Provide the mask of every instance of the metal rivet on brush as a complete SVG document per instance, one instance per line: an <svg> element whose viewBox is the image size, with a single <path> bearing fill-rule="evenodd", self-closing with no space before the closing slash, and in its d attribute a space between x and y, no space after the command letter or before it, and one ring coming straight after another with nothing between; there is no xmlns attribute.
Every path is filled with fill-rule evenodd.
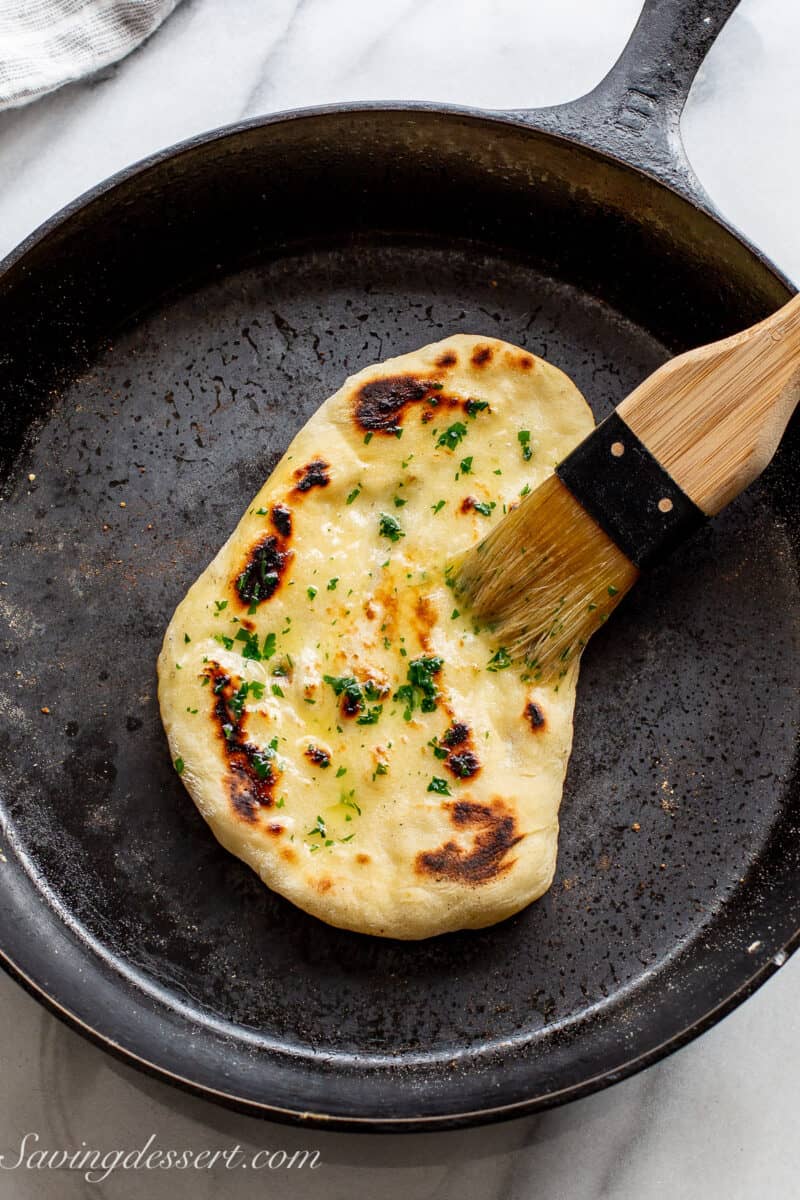
<svg viewBox="0 0 800 1200"><path fill-rule="evenodd" d="M625 447L623 443L617 440L616 442L612 443L610 447L611 454L615 457L621 457L625 451Z"/></svg>
<svg viewBox="0 0 800 1200"><path fill-rule="evenodd" d="M665 513L671 512L673 508L673 502L669 498L665 497L665 498L660 499L657 506L660 512Z"/></svg>

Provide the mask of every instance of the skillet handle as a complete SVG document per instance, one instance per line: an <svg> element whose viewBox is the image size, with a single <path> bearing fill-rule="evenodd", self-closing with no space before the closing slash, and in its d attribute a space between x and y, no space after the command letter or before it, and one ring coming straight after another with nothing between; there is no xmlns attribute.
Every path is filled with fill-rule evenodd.
<svg viewBox="0 0 800 1200"><path fill-rule="evenodd" d="M645 0L641 15L622 54L604 79L590 93L566 104L526 111L517 114L548 133L563 134L648 172L713 212L712 204L687 159L680 133L680 117L697 71L721 29L738 4L738 0Z"/></svg>

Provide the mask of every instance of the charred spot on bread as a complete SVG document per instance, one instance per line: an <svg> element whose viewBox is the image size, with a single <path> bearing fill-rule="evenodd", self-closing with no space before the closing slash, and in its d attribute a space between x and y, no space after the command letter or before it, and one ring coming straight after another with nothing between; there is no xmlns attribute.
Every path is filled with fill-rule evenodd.
<svg viewBox="0 0 800 1200"><path fill-rule="evenodd" d="M249 823L255 823L259 809L272 807L274 802L273 794L277 776L271 764L267 764L262 751L246 742L229 748L227 752L229 771L229 795L232 806L238 814Z"/></svg>
<svg viewBox="0 0 800 1200"><path fill-rule="evenodd" d="M353 717L359 714L363 708L363 701L361 696L350 690L345 690L342 695L341 702L341 712L346 717Z"/></svg>
<svg viewBox="0 0 800 1200"><path fill-rule="evenodd" d="M456 777L464 779L473 777L480 771L480 763L474 752L468 750L450 755L446 761L446 766Z"/></svg>
<svg viewBox="0 0 800 1200"><path fill-rule="evenodd" d="M476 346L471 356L471 362L474 367L482 367L488 364L491 360L493 356L493 348L487 345Z"/></svg>
<svg viewBox="0 0 800 1200"><path fill-rule="evenodd" d="M452 350L447 350L440 355L436 360L436 366L442 368L446 368L454 366L457 364L458 360L457 354Z"/></svg>
<svg viewBox="0 0 800 1200"><path fill-rule="evenodd" d="M255 544L251 550L247 560L235 581L235 591L242 603L247 605L258 604L270 599L278 589L287 570L291 555L284 538L270 535Z"/></svg>
<svg viewBox="0 0 800 1200"><path fill-rule="evenodd" d="M531 700L527 704L524 711L524 715L533 731L537 732L544 728L546 721L545 715L540 705Z"/></svg>
<svg viewBox="0 0 800 1200"><path fill-rule="evenodd" d="M480 770L481 764L473 748L471 730L467 724L459 721L453 723L440 740L440 746L448 752L443 765L458 779L465 779L474 777Z"/></svg>
<svg viewBox="0 0 800 1200"><path fill-rule="evenodd" d="M459 396L444 394L442 381L421 378L415 375L398 375L380 378L362 385L356 393L354 412L356 423L367 434L367 440L375 433L399 436L406 411L410 406L422 403L427 405L421 415L421 422L425 424L431 421L439 409L460 407L463 403ZM446 366L456 362L456 355L448 353L442 356L442 361L447 359Z"/></svg>
<svg viewBox="0 0 800 1200"><path fill-rule="evenodd" d="M468 725L463 722L454 722L452 725L441 738L442 745L451 748L461 746L469 740L470 736L470 730Z"/></svg>
<svg viewBox="0 0 800 1200"><path fill-rule="evenodd" d="M272 808L274 801L274 791L278 778L273 747L261 748L249 743L245 730L244 696L232 679L218 664L210 664L205 672L211 682L212 714L227 762L228 772L226 780L231 808L246 822L255 824L260 808Z"/></svg>
<svg viewBox="0 0 800 1200"><path fill-rule="evenodd" d="M431 877L437 881L448 881L471 885L482 885L497 879L508 871L515 860L507 860L507 856L523 835L518 833L515 818L500 798L495 796L489 805L466 800L455 801L446 806L452 823L458 830L475 830L470 848L466 849L451 839L435 850L419 852L415 860L415 868L418 874Z"/></svg>
<svg viewBox="0 0 800 1200"><path fill-rule="evenodd" d="M306 757L315 765L323 769L328 767L331 761L330 754L324 749L312 744L307 746L304 752Z"/></svg>
<svg viewBox="0 0 800 1200"><path fill-rule="evenodd" d="M294 476L297 481L293 491L303 494L316 487L326 487L330 481L329 471L331 465L319 457L294 472Z"/></svg>
<svg viewBox="0 0 800 1200"><path fill-rule="evenodd" d="M395 434L400 427L404 411L408 406L419 402L431 393L430 383L413 375L400 375L380 378L362 385L356 395L355 418L364 431Z"/></svg>
<svg viewBox="0 0 800 1200"><path fill-rule="evenodd" d="M271 510L271 519L273 527L278 535L285 539L290 538L292 533L292 516L291 511L286 505L280 504L275 504Z"/></svg>

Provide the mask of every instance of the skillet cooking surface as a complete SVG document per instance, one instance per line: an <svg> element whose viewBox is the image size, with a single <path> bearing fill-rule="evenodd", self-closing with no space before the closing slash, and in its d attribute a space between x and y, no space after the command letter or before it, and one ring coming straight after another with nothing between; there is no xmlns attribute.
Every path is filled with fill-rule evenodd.
<svg viewBox="0 0 800 1200"><path fill-rule="evenodd" d="M577 702L575 742L564 796L559 864L552 889L542 900L498 927L408 945L330 929L270 892L216 843L172 770L156 704L155 660L171 610L229 533L299 426L351 371L455 332L483 333L521 344L569 372L601 418L671 351L648 330L581 285L556 278L497 242L369 234L268 256L247 265L216 263L214 276L161 299L106 340L9 442L0 615L3 619L0 750L6 865L24 922L69 924L69 952L88 972L82 1002L62 961L37 957L32 981L92 1024L91 989L96 985L96 1030L170 1073L247 1102L351 1118L449 1119L523 1101L548 1102L628 1070L633 1059L654 1057L761 971L774 952L770 893L797 865L795 760L798 705L797 515L788 489L796 457L796 430L763 481L640 585L585 656Z"/></svg>

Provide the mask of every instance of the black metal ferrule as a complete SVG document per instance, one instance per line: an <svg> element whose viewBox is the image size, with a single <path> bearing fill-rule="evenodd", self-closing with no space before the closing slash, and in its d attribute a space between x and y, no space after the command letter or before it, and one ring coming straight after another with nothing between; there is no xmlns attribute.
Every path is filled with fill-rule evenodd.
<svg viewBox="0 0 800 1200"><path fill-rule="evenodd" d="M631 561L640 569L651 566L697 529L706 519L705 514L684 492L615 411L568 455L556 469L557 475L582 506Z"/></svg>

